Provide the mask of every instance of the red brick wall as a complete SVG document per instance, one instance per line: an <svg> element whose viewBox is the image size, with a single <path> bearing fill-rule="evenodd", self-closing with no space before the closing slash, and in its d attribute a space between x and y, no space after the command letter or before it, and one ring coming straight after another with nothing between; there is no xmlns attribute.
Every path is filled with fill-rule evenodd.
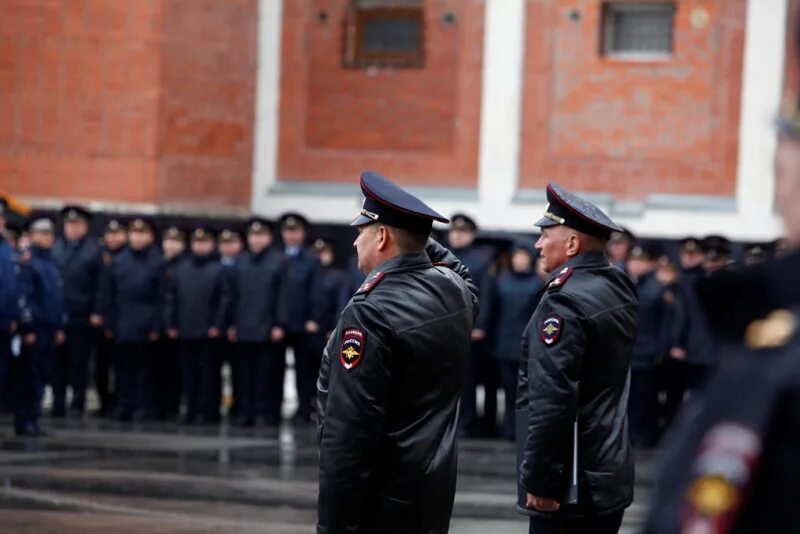
<svg viewBox="0 0 800 534"><path fill-rule="evenodd" d="M249 201L257 10L257 0L196 1L160 0L3 0L0 4L0 187L20 196L118 202L159 203L174 200L188 206L247 206ZM230 73L229 80L220 80L221 73Z"/></svg>
<svg viewBox="0 0 800 534"><path fill-rule="evenodd" d="M48 0L5 0L0 3L0 187L17 195L145 202L153 198L155 187L159 85L158 37L161 26L161 3L141 1L134 10L127 2Z"/></svg>
<svg viewBox="0 0 800 534"><path fill-rule="evenodd" d="M669 60L645 62L620 61L604 57L599 52L602 1L596 0L528 0L521 169L521 187L541 188L550 179L576 190L613 193L619 199L639 199L654 193L733 195L735 190L741 79L747 0L677 0L674 54ZM694 28L690 22L693 9L705 9L711 17L706 27ZM573 8L582 15L577 23L568 16Z"/></svg>
<svg viewBox="0 0 800 534"><path fill-rule="evenodd" d="M165 3L162 54L162 105L160 123L160 162L157 186L157 200L161 203L194 204L249 207L253 152L254 103L257 66L257 0L171 0Z"/></svg>
<svg viewBox="0 0 800 534"><path fill-rule="evenodd" d="M364 169L374 169L407 184L446 186L474 186L477 180L478 131L479 127L484 2L477 0L425 0L425 67L421 69L346 69L342 67L343 25L347 0L289 0L284 3L278 177L285 181L312 181L351 182ZM442 16L449 12L456 16L456 23L450 27L442 23ZM324 11L329 15L325 23L318 20L318 14Z"/></svg>

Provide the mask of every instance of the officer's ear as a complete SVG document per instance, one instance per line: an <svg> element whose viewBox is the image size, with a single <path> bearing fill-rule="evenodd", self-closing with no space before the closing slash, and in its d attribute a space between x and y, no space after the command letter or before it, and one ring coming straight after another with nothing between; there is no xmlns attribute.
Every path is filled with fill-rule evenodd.
<svg viewBox="0 0 800 534"><path fill-rule="evenodd" d="M389 228L383 225L379 225L376 233L377 245L377 251L384 251L389 246L390 238L390 232Z"/></svg>
<svg viewBox="0 0 800 534"><path fill-rule="evenodd" d="M578 234L572 231L567 237L566 244L566 255L569 257L574 256L578 254L580 250L580 238Z"/></svg>

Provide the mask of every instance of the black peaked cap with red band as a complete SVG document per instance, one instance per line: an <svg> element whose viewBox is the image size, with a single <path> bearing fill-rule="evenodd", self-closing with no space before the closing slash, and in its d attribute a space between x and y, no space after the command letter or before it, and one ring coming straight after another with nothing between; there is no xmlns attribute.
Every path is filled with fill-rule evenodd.
<svg viewBox="0 0 800 534"><path fill-rule="evenodd" d="M624 232L624 229L615 223L597 206L571 193L554 183L549 183L546 193L549 204L544 215L535 225L541 228L563 225L586 234L605 239L609 238L612 232Z"/></svg>
<svg viewBox="0 0 800 534"><path fill-rule="evenodd" d="M370 171L361 174L360 185L365 198L360 215L352 222L350 226L360 226L376 222L418 233L427 233L431 231L433 221L448 223L449 220L432 209L419 199L381 175Z"/></svg>

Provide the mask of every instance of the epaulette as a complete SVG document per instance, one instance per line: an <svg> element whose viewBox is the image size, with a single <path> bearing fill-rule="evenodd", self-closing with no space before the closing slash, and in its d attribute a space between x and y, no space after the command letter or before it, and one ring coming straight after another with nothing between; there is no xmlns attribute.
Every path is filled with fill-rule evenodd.
<svg viewBox="0 0 800 534"><path fill-rule="evenodd" d="M563 286L573 273L573 269L570 267L565 267L560 270L554 278L548 283L547 290L552 291L559 289Z"/></svg>
<svg viewBox="0 0 800 534"><path fill-rule="evenodd" d="M365 295L369 293L383 278L386 272L378 271L363 283L360 287L356 292L355 295Z"/></svg>

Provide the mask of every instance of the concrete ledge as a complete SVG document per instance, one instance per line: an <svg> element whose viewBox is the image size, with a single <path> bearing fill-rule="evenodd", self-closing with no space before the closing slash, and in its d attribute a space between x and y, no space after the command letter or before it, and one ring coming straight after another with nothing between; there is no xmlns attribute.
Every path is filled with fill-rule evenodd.
<svg viewBox="0 0 800 534"><path fill-rule="evenodd" d="M359 185L355 183L302 182L298 181L279 181L268 188L267 195L317 195L361 198L362 194ZM420 186L404 186L405 189L424 200L429 199L439 199L473 201L478 201L478 190L473 188L434 187Z"/></svg>

